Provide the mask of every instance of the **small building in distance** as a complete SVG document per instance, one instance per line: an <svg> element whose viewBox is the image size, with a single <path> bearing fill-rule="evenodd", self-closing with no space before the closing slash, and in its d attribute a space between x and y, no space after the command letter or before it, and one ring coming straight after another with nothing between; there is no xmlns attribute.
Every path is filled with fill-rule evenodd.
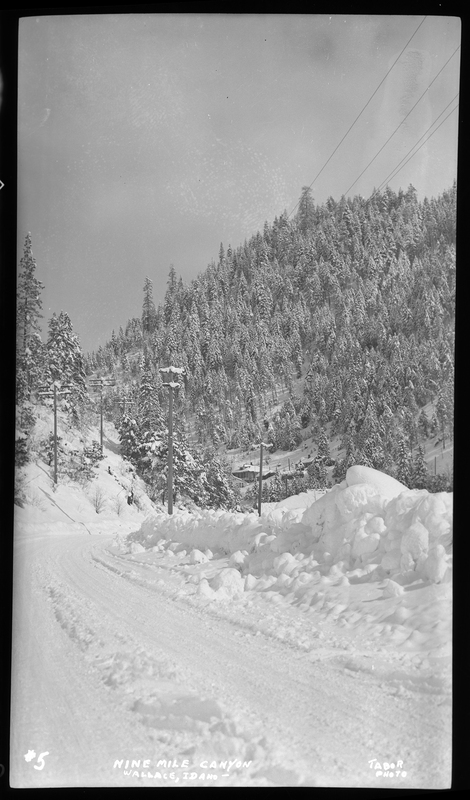
<svg viewBox="0 0 470 800"><path fill-rule="evenodd" d="M252 482L259 478L259 466L255 466L251 464L243 464L239 469L232 472L233 476L247 482ZM274 471L270 471L262 474L262 480L272 477L275 473Z"/></svg>

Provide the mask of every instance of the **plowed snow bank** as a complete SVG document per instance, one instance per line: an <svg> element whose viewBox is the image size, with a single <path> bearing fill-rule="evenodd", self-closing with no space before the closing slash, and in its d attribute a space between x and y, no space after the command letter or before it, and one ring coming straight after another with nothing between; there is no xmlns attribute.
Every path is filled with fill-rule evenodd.
<svg viewBox="0 0 470 800"><path fill-rule="evenodd" d="M367 467L355 466L349 469L345 481L335 486L318 500L312 492L312 502L305 508L286 509L281 506L261 515L205 510L194 512L182 510L170 516L164 513L155 513L148 516L137 533L130 535L147 549L164 546L164 542L178 543L202 551L207 549L222 554L247 553L237 566L244 573L287 575L292 574L294 556L298 567L302 561L303 585L319 577L318 567L328 565L331 574L346 576L350 571L367 567L375 579L393 578L396 583L407 584L419 578L436 584L450 579L452 530L452 495L447 493L431 494L425 490L410 490L389 476ZM292 555L280 564L278 556L284 553Z"/></svg>

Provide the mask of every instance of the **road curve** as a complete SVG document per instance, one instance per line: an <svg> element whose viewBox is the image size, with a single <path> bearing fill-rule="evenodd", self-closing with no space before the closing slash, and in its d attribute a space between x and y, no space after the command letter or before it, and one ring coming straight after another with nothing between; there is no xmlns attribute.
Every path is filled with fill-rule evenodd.
<svg viewBox="0 0 470 800"><path fill-rule="evenodd" d="M210 611L173 600L162 591L162 579L157 571L154 582L139 583L139 572L110 550L111 537L82 535L58 536L18 536L15 541L12 691L11 782L12 787L167 785L177 778L160 779L140 773L124 775L115 760L147 759L153 763L165 758L200 763L239 759L251 765L231 768L229 774L206 780L197 766L199 785L284 785L442 788L450 784L450 762L441 742L449 737L450 720L432 697L391 695L378 680L341 670L329 660L312 661L306 653L264 636L248 636L234 623L210 615ZM403 762L405 775L378 778L369 761ZM177 771L179 785L196 784ZM44 752L42 769L37 757Z"/></svg>

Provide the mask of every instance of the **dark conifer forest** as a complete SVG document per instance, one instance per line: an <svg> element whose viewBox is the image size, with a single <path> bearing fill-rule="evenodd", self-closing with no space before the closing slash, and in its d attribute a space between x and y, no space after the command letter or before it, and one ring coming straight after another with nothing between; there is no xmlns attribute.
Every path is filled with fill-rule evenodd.
<svg viewBox="0 0 470 800"><path fill-rule="evenodd" d="M83 376L104 376L116 382L106 393L105 410L120 430L123 455L132 460L151 486L161 485L164 477L164 450L168 397L158 369L170 365L184 367L184 380L174 399L180 447L180 493L190 493L191 479L184 480L189 454L199 465L200 488L191 495L201 505L229 505L233 502L222 457L226 451L265 441L271 445L271 453L294 450L310 436L315 443L315 455L307 476L293 491L325 484L328 466L331 481L340 481L351 464L360 463L391 474L410 487L451 490L451 477L429 476L424 461L423 443L432 436L448 444L453 435L454 342L456 262L456 184L437 198L418 200L414 187L396 193L388 188L366 199L359 196L316 205L309 188L303 188L295 216L281 215L238 247L221 244L218 256L186 286L171 265L163 304L155 305L150 274L143 287L142 314L113 331L110 341L78 362L76 349L68 361L68 374L77 395L83 394ZM28 398L38 380L38 356L28 365L23 309L20 319L21 395ZM61 316L52 325L45 355L50 374L57 369L57 336L70 331ZM331 459L329 445L333 437L340 437L341 458ZM27 350L39 350L38 333L32 330Z"/></svg>

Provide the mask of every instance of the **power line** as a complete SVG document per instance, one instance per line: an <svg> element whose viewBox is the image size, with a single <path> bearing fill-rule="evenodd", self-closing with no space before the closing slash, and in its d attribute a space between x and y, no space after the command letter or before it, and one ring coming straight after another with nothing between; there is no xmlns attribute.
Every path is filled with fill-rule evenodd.
<svg viewBox="0 0 470 800"><path fill-rule="evenodd" d="M444 123L453 112L456 111L458 107L458 103L446 116L433 132L430 135L407 160L403 165L395 169L373 194L373 196L388 182L389 178L394 177L398 174L401 170L419 151L429 140L437 131ZM416 145L412 146L415 147Z"/></svg>
<svg viewBox="0 0 470 800"><path fill-rule="evenodd" d="M419 138L415 143L395 167L389 175L382 182L378 188L374 190L373 194L379 191L398 170L401 166L405 160L411 152L427 134L449 107L458 97L460 93L457 93L451 100L438 116L431 124L428 128ZM458 105L450 112L451 114L458 106ZM425 142L422 143L424 146ZM444 122L445 120L441 121Z"/></svg>
<svg viewBox="0 0 470 800"><path fill-rule="evenodd" d="M441 68L434 78L413 106L386 141L359 175L344 194L346 195L367 170L382 151L395 134L403 124L433 84L455 54L460 49L460 45L459 45Z"/></svg>
<svg viewBox="0 0 470 800"><path fill-rule="evenodd" d="M309 189L313 185L325 168L331 159L337 151L358 120L361 116L390 73L426 19L427 15L422 18L422 20L388 71L355 119L342 138L325 163L315 177L309 187ZM300 199L288 215L288 219L291 216L299 204Z"/></svg>

